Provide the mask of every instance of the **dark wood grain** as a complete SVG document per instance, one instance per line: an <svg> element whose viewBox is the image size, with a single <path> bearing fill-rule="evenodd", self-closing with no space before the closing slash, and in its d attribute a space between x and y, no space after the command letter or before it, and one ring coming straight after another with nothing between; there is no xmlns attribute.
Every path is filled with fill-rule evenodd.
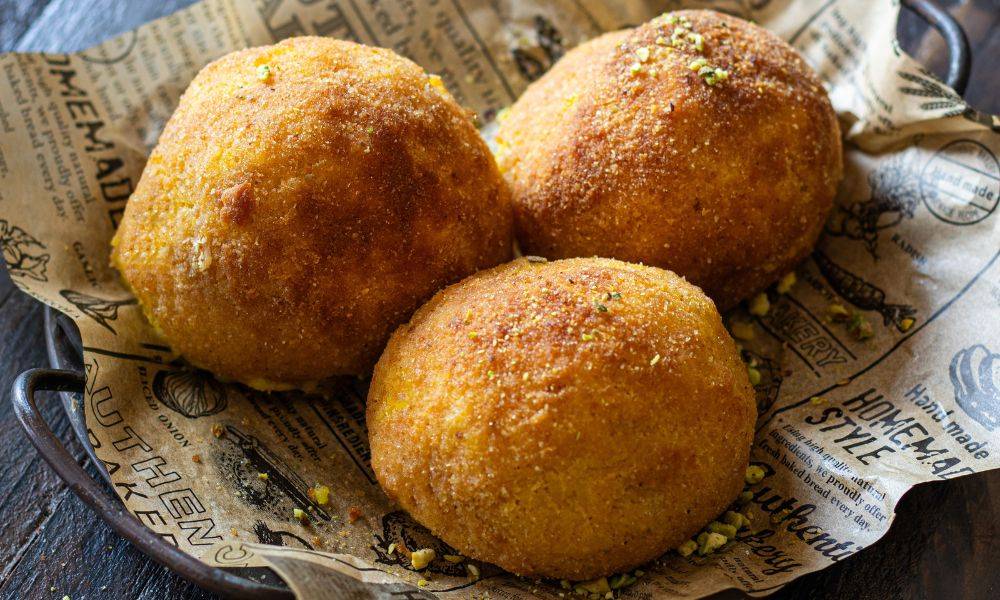
<svg viewBox="0 0 1000 600"><path fill-rule="evenodd" d="M5 271L0 274L0 454L0 598L149 598L213 598L147 559L118 537L69 492L36 455L22 435L9 406L9 388L16 375L27 368L46 365L40 305L15 289ZM835 566L797 580L773 597L780 598L852 598L867 599L914 598L983 599L1000 597L1000 471L921 486L912 489L898 505L896 520L888 534L874 546ZM126 1L122 0L0 0L0 50L78 50L183 6L193 0ZM1000 112L1000 73L996 67L1000 51L1000 0L960 0L940 3L961 21L969 35L975 58L967 98L974 107L993 114ZM903 13L898 30L904 48L937 73L943 74L946 56L942 40L913 15ZM43 410L58 435L82 462L84 454L57 402L52 397ZM92 465L86 465L92 476L97 477Z"/></svg>

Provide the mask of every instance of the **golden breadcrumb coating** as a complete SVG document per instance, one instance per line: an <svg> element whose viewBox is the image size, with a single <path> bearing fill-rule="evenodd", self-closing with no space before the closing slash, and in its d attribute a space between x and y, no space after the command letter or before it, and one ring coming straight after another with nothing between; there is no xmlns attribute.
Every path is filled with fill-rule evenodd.
<svg viewBox="0 0 1000 600"><path fill-rule="evenodd" d="M194 364L226 378L265 388L301 385L334 375L368 373L392 330L438 289L471 273L510 259L512 236L509 193L471 119L435 77L391 51L325 38L302 37L230 54L205 67L191 83L151 155L113 243L113 262L172 347Z"/></svg>
<svg viewBox="0 0 1000 600"><path fill-rule="evenodd" d="M698 285L724 309L764 289L810 253L829 211L843 170L837 119L821 82L793 48L768 31L734 17L701 10L669 13L634 29L608 34L575 48L524 93L501 123L497 138L499 163L514 192L516 234L523 252L553 258L600 255L669 268Z"/></svg>
<svg viewBox="0 0 1000 600"><path fill-rule="evenodd" d="M521 259L475 275L440 292L394 333L376 368L366 407L373 468L386 493L436 534L467 556L491 562L520 575L587 580L634 567L681 543L723 510L742 488L757 410L746 369L712 301L694 286L667 270L593 257L542 263Z"/></svg>

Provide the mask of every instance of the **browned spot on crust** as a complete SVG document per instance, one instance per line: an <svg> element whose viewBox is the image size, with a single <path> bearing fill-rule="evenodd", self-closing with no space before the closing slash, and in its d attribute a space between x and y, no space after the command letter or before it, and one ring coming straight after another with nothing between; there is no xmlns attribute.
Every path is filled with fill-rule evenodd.
<svg viewBox="0 0 1000 600"><path fill-rule="evenodd" d="M225 189L220 195L220 201L222 205L221 211L223 219L235 225L242 225L248 222L251 217L254 203L253 189L249 182L244 182Z"/></svg>

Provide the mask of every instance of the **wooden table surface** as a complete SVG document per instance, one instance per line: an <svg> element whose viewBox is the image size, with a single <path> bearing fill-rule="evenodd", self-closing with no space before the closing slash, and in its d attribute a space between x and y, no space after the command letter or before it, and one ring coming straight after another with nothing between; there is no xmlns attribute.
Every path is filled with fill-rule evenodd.
<svg viewBox="0 0 1000 600"><path fill-rule="evenodd" d="M84 506L43 463L23 436L9 405L10 383L24 369L48 365L44 347L41 305L14 288L5 269L0 270L0 497L0 597L5 598L164 598L211 598L208 594L154 563L119 538ZM1000 598L1000 470L954 480L917 486L901 500L892 530L878 543L838 565L799 579L773 598L950 598ZM189 4L191 0L0 0L0 51L64 51L81 49ZM974 62L966 97L973 106L993 114L1000 113L1000 0L939 0L964 26L972 43ZM903 47L939 74L944 71L944 44L913 15L905 12L898 27ZM86 457L57 401L46 402L46 416L68 448L83 461ZM94 465L86 465L96 479Z"/></svg>

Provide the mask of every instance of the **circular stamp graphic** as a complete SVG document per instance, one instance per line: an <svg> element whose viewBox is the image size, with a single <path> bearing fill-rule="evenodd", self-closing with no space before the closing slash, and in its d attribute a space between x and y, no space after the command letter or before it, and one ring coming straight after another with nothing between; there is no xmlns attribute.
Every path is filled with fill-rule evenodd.
<svg viewBox="0 0 1000 600"><path fill-rule="evenodd" d="M955 140L941 147L927 163L920 176L920 188L923 201L932 214L942 221L956 225L970 225L980 222L992 214L1000 201L1000 162L991 150L978 142L970 140Z"/></svg>

